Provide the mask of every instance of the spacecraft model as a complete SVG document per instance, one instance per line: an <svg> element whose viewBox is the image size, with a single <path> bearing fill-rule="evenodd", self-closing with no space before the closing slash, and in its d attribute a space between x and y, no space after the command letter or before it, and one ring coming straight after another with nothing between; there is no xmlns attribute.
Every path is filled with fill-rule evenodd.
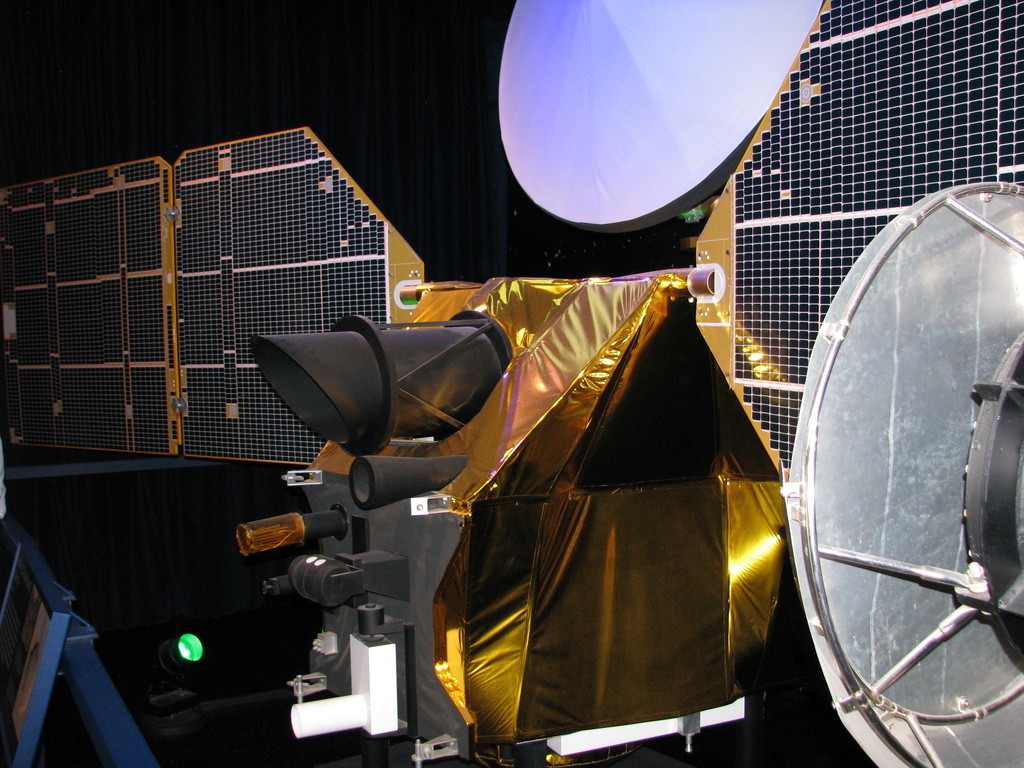
<svg viewBox="0 0 1024 768"><path fill-rule="evenodd" d="M782 568L792 558L808 627L842 721L879 767L1016 766L1022 680L1020 574L1021 369L1024 141L1016 127L1024 117L1016 86L1024 21L1014 4L993 1L866 4L841 0L760 20L759 34L785 16L801 51L762 51L731 72L751 83L783 57L782 88L747 123L727 97L741 92L711 75L714 65L677 70L657 59L685 36L727 53L727 65L754 49L737 22L687 3L660 4L650 15L622 13L617 4L521 1L512 17L502 70L502 131L511 166L532 199L553 215L589 229L628 230L655 223L722 189L697 247L696 268L603 281L493 280L477 290L426 290L416 321L444 321L466 311L481 312L505 333L512 355L499 378L477 378L488 393L476 413L458 414L401 392L385 397L432 414L441 432L394 432L388 446L359 456L361 435L344 430L294 482L306 483L316 516L333 507L340 535L322 539L322 556L293 563L294 577L329 566L354 585L325 604L325 631L313 653L309 691L324 685L338 701L319 709L297 704L296 731L309 734L343 722L353 694L375 701L356 641L382 633L396 643L397 682L386 690L391 724L422 740L416 759L455 753L483 762L552 763L614 756L617 745L668 732L692 733L695 723L735 716L728 703L783 676L772 640L787 615ZM702 102L687 101L684 72L707 72ZM656 96L666 94L689 115L670 117ZM387 384L398 372L366 377Z"/></svg>
<svg viewBox="0 0 1024 768"><path fill-rule="evenodd" d="M361 728L369 746L403 735L416 763L451 755L491 765L587 764L616 758L638 741L744 717L745 698L792 678L785 631L805 619L840 718L879 767L1016 766L1024 679L1021 483L1024 302L1024 80L1024 13L1010 0L729 2L649 0L642 13L620 0L519 0L508 29L498 96L504 146L517 180L541 209L581 228L617 232L653 225L715 195L692 266L621 277L572 280L495 278L482 285L423 282L422 262L307 128L186 151L174 166L153 158L0 190L4 354L12 442L288 462L312 509L242 524L236 534L242 554L315 541L264 589L296 593L322 607L323 627L295 680L292 725L297 737ZM91 397L98 383L116 398L99 414Z"/></svg>

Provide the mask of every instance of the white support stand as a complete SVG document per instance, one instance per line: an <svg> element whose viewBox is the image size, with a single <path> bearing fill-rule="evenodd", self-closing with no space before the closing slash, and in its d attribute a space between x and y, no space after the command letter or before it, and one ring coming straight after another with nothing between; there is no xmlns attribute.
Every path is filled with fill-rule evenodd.
<svg viewBox="0 0 1024 768"><path fill-rule="evenodd" d="M294 704L291 713L293 731L297 739L358 728L364 728L370 736L398 731L397 680L396 646L382 635L368 636L351 635L350 640L351 674L353 695Z"/></svg>
<svg viewBox="0 0 1024 768"><path fill-rule="evenodd" d="M663 720L586 730L547 739L547 746L554 752L562 756L566 756L622 744L633 743L672 734L686 734L687 730L684 721L690 716L681 718L671 718ZM745 710L743 699L739 699L727 705L699 713L699 725L703 727L743 719Z"/></svg>

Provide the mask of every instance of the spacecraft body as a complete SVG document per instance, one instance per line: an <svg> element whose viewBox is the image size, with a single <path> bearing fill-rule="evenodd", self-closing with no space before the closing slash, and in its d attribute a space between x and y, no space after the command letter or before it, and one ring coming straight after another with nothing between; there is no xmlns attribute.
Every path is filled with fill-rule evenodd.
<svg viewBox="0 0 1024 768"><path fill-rule="evenodd" d="M774 466L725 382L694 323L695 309L685 271L614 279L568 280L495 279L480 287L427 291L413 320L427 323L473 309L495 320L511 344L511 360L474 418L443 439L394 440L377 455L385 460L466 456L464 467L451 482L374 508L361 509L346 476L360 460L336 442L328 443L303 479L314 515L341 508L349 515L347 534L322 538L322 558L357 572L353 594L300 591L325 605L324 632L338 652L323 653L323 635L311 655L311 668L337 696L352 692L346 638L360 632L359 605L383 605L381 631L396 644L398 716L413 737L453 736L462 757L490 761L509 756L514 745L593 729L674 718L721 707L768 682L767 646L777 607L786 551L782 535L786 517ZM298 587L317 558L299 558L289 572ZM409 326L410 339L423 331Z"/></svg>
<svg viewBox="0 0 1024 768"><path fill-rule="evenodd" d="M1022 679L1021 379L1021 268L1024 227L1018 79L1022 17L1013 3L986 2L794 5L792 34L807 37L791 67L790 43L780 44L782 85L756 128L745 121L720 158L732 177L697 170L655 205L632 211L634 176L644 190L664 167L674 185L683 178L669 150L699 146L716 131L695 130L690 141L654 142L661 126L685 127L708 112L703 101L665 100L689 114L662 120L636 119L640 109L565 99L581 71L596 82L617 83L614 56L660 48L648 43L667 17L695 10L684 3L662 4L642 31L615 4L557 4L518 2L503 54L501 130L512 168L533 200L556 216L586 228L621 231L658 221L701 199L706 178L722 191L696 246L695 271L582 281L495 280L477 290L427 292L416 319L441 321L465 310L480 311L500 325L511 346L511 359L478 412L427 441L389 444L381 458L463 457L464 467L430 495L425 486L352 516L354 537L325 542L325 552L409 546L410 582L430 594L431 615L417 597L384 604L395 620L413 623L415 654L398 653L407 674L399 699L411 734L450 734L462 756L490 762L537 743L564 757L566 735L667 718L713 709L783 673L771 653L786 602L779 484L787 504L790 551L812 641L840 718L879 766L1017 765ZM330 444L313 465L341 489L363 461ZM686 69L654 66L643 84L664 95ZM333 690L344 690L344 664L313 655ZM707 29L725 29L729 52L751 51L717 11ZM340 634L360 628L349 607L326 611ZM416 511L438 511L422 534L400 533ZM604 143L592 114L625 116ZM754 39L779 39L746 14ZM650 164L634 162L636 150L661 147ZM558 151L553 135L592 152ZM768 71L764 57L754 56L746 68ZM581 162L567 172L552 156ZM713 79L715 93L738 93Z"/></svg>

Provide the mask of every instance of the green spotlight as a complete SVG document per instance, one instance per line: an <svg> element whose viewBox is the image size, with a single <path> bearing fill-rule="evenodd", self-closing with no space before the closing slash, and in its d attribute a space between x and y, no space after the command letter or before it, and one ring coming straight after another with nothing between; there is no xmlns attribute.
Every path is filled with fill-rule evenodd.
<svg viewBox="0 0 1024 768"><path fill-rule="evenodd" d="M169 673L176 675L183 675L202 658L204 648L201 641L196 635L190 633L184 633L164 640L159 647L157 656L160 666Z"/></svg>
<svg viewBox="0 0 1024 768"><path fill-rule="evenodd" d="M178 637L177 644L177 650L179 655L183 661L195 663L201 659L204 651L202 642L196 635L189 633L184 633Z"/></svg>

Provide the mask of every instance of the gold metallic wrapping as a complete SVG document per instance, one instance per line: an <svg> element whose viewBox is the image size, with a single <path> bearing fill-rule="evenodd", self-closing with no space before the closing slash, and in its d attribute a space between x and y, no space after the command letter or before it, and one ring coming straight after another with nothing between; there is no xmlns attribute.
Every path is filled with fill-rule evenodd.
<svg viewBox="0 0 1024 768"><path fill-rule="evenodd" d="M478 415L457 433L439 442L387 448L386 453L405 455L469 454L468 466L446 489L469 522L435 599L435 664L439 678L475 728L475 754L483 760L497 755L496 746L593 728L674 717L730 702L763 678L762 655L777 600L785 550L782 537L784 511L774 466L701 338L683 272L606 280L494 280L474 291L463 288L464 305L453 307L455 292L425 293L415 320L445 319L462 307L485 311L502 325L513 344L514 358ZM344 473L351 458L335 445L328 445L314 466Z"/></svg>

